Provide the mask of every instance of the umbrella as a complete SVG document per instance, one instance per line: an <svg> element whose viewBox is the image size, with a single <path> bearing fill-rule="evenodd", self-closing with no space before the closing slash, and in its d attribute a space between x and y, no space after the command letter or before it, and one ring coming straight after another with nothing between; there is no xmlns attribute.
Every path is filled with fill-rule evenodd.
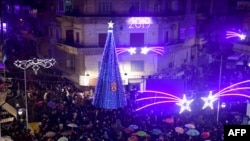
<svg viewBox="0 0 250 141"><path fill-rule="evenodd" d="M193 124L185 124L185 127L191 129L195 129L195 125Z"/></svg>
<svg viewBox="0 0 250 141"><path fill-rule="evenodd" d="M68 127L77 128L79 126L73 123L71 123L67 125Z"/></svg>
<svg viewBox="0 0 250 141"><path fill-rule="evenodd" d="M0 141L14 141L10 138L12 137L6 136L2 137L0 137Z"/></svg>
<svg viewBox="0 0 250 141"><path fill-rule="evenodd" d="M47 103L47 106L53 109L56 108L56 103L51 101Z"/></svg>
<svg viewBox="0 0 250 141"><path fill-rule="evenodd" d="M68 141L68 138L64 137L60 137L57 141Z"/></svg>
<svg viewBox="0 0 250 141"><path fill-rule="evenodd" d="M126 128L125 127L124 132L128 134L132 132L133 130L134 132L134 130L130 128Z"/></svg>
<svg viewBox="0 0 250 141"><path fill-rule="evenodd" d="M137 135L143 137L143 136L147 136L147 133L143 131L140 131L136 132Z"/></svg>
<svg viewBox="0 0 250 141"><path fill-rule="evenodd" d="M200 134L200 132L195 129L189 129L186 133L187 135L192 136L199 136Z"/></svg>
<svg viewBox="0 0 250 141"><path fill-rule="evenodd" d="M180 134L183 134L184 133L184 129L181 127L176 127L175 129L175 133L176 132Z"/></svg>
<svg viewBox="0 0 250 141"><path fill-rule="evenodd" d="M203 132L202 134L201 132L201 137L202 139L206 139L210 137L210 132Z"/></svg>
<svg viewBox="0 0 250 141"><path fill-rule="evenodd" d="M52 137L56 135L56 133L51 131L48 132L44 135L47 137Z"/></svg>
<svg viewBox="0 0 250 141"><path fill-rule="evenodd" d="M71 135L73 133L70 131L64 131L66 132L62 132L61 135L66 136Z"/></svg>
<svg viewBox="0 0 250 141"><path fill-rule="evenodd" d="M131 136L133 137L129 137L128 140L129 141L138 141L138 138L135 136Z"/></svg>
<svg viewBox="0 0 250 141"><path fill-rule="evenodd" d="M138 129L138 126L136 125L129 125L128 129L129 128L130 128L134 130Z"/></svg>
<svg viewBox="0 0 250 141"><path fill-rule="evenodd" d="M35 105L42 106L43 103L44 105L44 101L40 101L36 103L37 104Z"/></svg>
<svg viewBox="0 0 250 141"><path fill-rule="evenodd" d="M174 123L174 118L167 118L163 121L170 124Z"/></svg>
<svg viewBox="0 0 250 141"><path fill-rule="evenodd" d="M163 132L159 129L154 129L150 132L154 135L158 135L162 133Z"/></svg>

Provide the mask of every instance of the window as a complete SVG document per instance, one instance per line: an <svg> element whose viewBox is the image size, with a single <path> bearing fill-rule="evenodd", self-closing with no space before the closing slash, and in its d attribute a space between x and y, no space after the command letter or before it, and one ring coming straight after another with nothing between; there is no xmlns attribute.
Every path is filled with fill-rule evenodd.
<svg viewBox="0 0 250 141"><path fill-rule="evenodd" d="M140 7L139 2L140 1L136 0L131 2L131 6L129 10L131 14L132 13L138 13L139 11L139 5Z"/></svg>
<svg viewBox="0 0 250 141"><path fill-rule="evenodd" d="M74 41L73 30L66 30L66 41L69 42L73 42Z"/></svg>
<svg viewBox="0 0 250 141"><path fill-rule="evenodd" d="M181 28L180 31L180 35L179 36L180 40L185 40L186 36L186 29L185 28Z"/></svg>
<svg viewBox="0 0 250 141"><path fill-rule="evenodd" d="M51 26L49 29L49 37L53 38L53 28Z"/></svg>
<svg viewBox="0 0 250 141"><path fill-rule="evenodd" d="M190 27L189 30L189 37L192 38L195 36L195 28L194 27Z"/></svg>
<svg viewBox="0 0 250 141"><path fill-rule="evenodd" d="M101 61L98 61L98 69L100 72L101 66Z"/></svg>
<svg viewBox="0 0 250 141"><path fill-rule="evenodd" d="M196 10L196 0L191 0L191 12L195 12Z"/></svg>
<svg viewBox="0 0 250 141"><path fill-rule="evenodd" d="M65 6L65 12L71 12L72 10L72 4L71 0L65 0L65 4L64 2Z"/></svg>
<svg viewBox="0 0 250 141"><path fill-rule="evenodd" d="M144 61L140 60L136 60L138 61L131 61L131 72L143 72L144 70Z"/></svg>
<svg viewBox="0 0 250 141"><path fill-rule="evenodd" d="M107 36L107 33L99 33L98 38L98 43L99 47L104 47L105 45L106 40Z"/></svg>
<svg viewBox="0 0 250 141"><path fill-rule="evenodd" d="M75 39L76 43L79 43L80 37L79 32L76 32L76 41Z"/></svg>
<svg viewBox="0 0 250 141"><path fill-rule="evenodd" d="M144 46L144 33L130 33L130 46L133 47L140 47Z"/></svg>
<svg viewBox="0 0 250 141"><path fill-rule="evenodd" d="M98 6L99 10L99 14L110 14L112 11L112 2L108 1L100 1L99 4L99 8Z"/></svg>
<svg viewBox="0 0 250 141"><path fill-rule="evenodd" d="M74 54L70 54L67 56L66 67L71 69L72 70L76 69L75 68L75 55Z"/></svg>
<svg viewBox="0 0 250 141"><path fill-rule="evenodd" d="M57 11L62 12L60 11L64 11L64 0L58 0L58 4Z"/></svg>
<svg viewBox="0 0 250 141"><path fill-rule="evenodd" d="M165 34L165 43L168 43L169 41L169 35L168 30Z"/></svg>
<svg viewBox="0 0 250 141"><path fill-rule="evenodd" d="M60 39L60 29L58 28L56 28L56 39Z"/></svg>

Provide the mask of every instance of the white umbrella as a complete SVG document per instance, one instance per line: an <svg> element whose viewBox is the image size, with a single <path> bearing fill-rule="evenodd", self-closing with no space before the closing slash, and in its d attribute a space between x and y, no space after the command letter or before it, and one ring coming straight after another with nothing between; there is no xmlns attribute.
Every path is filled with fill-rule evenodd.
<svg viewBox="0 0 250 141"><path fill-rule="evenodd" d="M44 135L47 137L52 137L56 135L56 133L51 131L48 132Z"/></svg>
<svg viewBox="0 0 250 141"><path fill-rule="evenodd" d="M71 123L67 125L68 127L77 128L79 126L73 123Z"/></svg>
<svg viewBox="0 0 250 141"><path fill-rule="evenodd" d="M2 137L0 137L0 141L14 141L10 138L12 137L6 136Z"/></svg>
<svg viewBox="0 0 250 141"><path fill-rule="evenodd" d="M68 141L68 138L64 137L60 137L57 141Z"/></svg>
<svg viewBox="0 0 250 141"><path fill-rule="evenodd" d="M193 124L185 124L185 127L191 129L195 129L195 125Z"/></svg>

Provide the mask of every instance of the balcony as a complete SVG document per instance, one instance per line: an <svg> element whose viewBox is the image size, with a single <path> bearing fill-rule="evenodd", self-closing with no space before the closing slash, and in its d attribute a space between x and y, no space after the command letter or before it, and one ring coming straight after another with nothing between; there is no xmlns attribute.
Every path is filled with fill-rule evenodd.
<svg viewBox="0 0 250 141"><path fill-rule="evenodd" d="M76 48L83 48L84 46L76 42L64 40L62 39L58 40L58 43L61 44L62 44Z"/></svg>
<svg viewBox="0 0 250 141"><path fill-rule="evenodd" d="M233 48L234 51L240 53L242 53L250 55L250 43L234 43Z"/></svg>
<svg viewBox="0 0 250 141"><path fill-rule="evenodd" d="M63 40L61 40L57 42L57 49L61 50L70 54L87 55L101 55L103 51L104 48L101 48L97 46L86 46L78 44L79 43L70 42Z"/></svg>

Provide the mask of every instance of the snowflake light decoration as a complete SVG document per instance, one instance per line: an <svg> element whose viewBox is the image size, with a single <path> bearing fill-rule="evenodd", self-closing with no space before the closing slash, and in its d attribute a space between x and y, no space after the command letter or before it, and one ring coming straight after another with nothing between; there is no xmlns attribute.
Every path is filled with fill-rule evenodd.
<svg viewBox="0 0 250 141"><path fill-rule="evenodd" d="M32 68L35 73L36 75L37 73L40 68L40 66L44 67L45 68L49 68L55 64L56 63L55 59L51 58L53 59L42 59L32 58L34 59L26 60L16 60L14 63L15 66L19 68L24 69L24 70L30 67L32 67Z"/></svg>

